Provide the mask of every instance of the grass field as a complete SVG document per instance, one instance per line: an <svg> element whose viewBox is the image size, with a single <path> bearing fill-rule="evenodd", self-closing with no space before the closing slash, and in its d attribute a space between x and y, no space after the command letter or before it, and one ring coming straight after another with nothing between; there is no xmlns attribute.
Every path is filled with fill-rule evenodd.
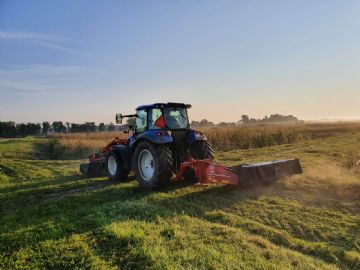
<svg viewBox="0 0 360 270"><path fill-rule="evenodd" d="M227 165L280 158L300 157L304 170L304 174L281 180L270 186L240 187L218 186L194 186L186 182L173 182L159 191L148 191L140 189L134 180L123 183L110 183L104 178L87 179L78 173L79 160L39 160L39 144L52 139L29 138L0 141L0 269L235 269L360 269L360 163L360 131L356 125L343 128L325 125L312 128L319 130L316 135L292 143L252 149L241 149L217 152L216 160Z"/></svg>

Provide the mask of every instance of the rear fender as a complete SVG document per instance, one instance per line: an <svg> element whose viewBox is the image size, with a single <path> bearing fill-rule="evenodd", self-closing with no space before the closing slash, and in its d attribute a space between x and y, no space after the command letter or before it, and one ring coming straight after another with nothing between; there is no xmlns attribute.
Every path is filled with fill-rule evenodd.
<svg viewBox="0 0 360 270"><path fill-rule="evenodd" d="M117 153L121 160L124 168L126 170L131 170L131 152L127 146L125 145L116 145L112 147L112 150L116 153Z"/></svg>
<svg viewBox="0 0 360 270"><path fill-rule="evenodd" d="M146 140L155 144L162 144L171 143L173 142L173 138L164 130L151 130L145 132L140 135L139 135L137 140Z"/></svg>
<svg viewBox="0 0 360 270"><path fill-rule="evenodd" d="M191 145L196 142L199 141L207 141L207 139L205 135L201 132L196 130L190 130L189 134L188 135L188 141L190 145Z"/></svg>

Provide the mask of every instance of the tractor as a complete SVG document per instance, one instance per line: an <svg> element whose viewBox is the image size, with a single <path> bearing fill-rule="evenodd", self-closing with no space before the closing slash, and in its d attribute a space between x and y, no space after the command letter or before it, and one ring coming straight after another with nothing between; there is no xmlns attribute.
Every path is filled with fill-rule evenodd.
<svg viewBox="0 0 360 270"><path fill-rule="evenodd" d="M187 111L192 105L181 103L156 103L149 105L143 105L136 108L136 113L128 115L116 114L116 124L122 124L124 118L134 119L134 121L128 121L129 130L124 131L133 134L126 139L121 139L117 137L102 149L101 153L90 155L88 163L80 164L80 171L91 177L102 176L105 172L111 181L122 181L126 179L130 171L134 171L136 179L141 187L152 189L165 185L175 172L177 179L195 179L201 183L221 183L238 185L259 182L271 182L281 177L303 172L298 159L282 160L252 164L246 164L230 167L213 163L214 151L203 132L192 129L189 123Z"/></svg>

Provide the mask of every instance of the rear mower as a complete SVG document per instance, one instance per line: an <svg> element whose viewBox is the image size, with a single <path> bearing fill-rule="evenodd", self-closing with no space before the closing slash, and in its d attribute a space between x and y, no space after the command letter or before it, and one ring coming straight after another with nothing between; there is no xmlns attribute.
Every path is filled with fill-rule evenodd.
<svg viewBox="0 0 360 270"><path fill-rule="evenodd" d="M116 123L121 124L124 118L135 118L134 126L129 126L133 134L126 139L116 138L103 148L100 153L91 155L88 163L80 164L80 171L90 177L97 177L107 173L110 180L116 180L120 181L126 179L132 169L140 186L147 188L155 188L161 186L170 180L171 176L175 173L177 179L196 179L200 184L219 183L236 185L257 183L269 183L282 177L303 172L298 159L278 160L262 163L246 164L230 167L217 164L213 162L214 151L208 142L206 137L202 132L192 129L189 123L187 111L192 105L180 103L157 103L149 105L143 105L136 108L136 114L128 115L116 114Z"/></svg>

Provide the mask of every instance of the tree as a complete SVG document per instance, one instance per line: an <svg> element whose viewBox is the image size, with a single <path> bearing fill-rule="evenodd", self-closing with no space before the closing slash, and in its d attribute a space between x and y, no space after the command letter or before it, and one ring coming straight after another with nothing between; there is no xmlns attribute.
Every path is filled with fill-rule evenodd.
<svg viewBox="0 0 360 270"><path fill-rule="evenodd" d="M71 123L70 130L70 132L79 132L79 124L73 123Z"/></svg>
<svg viewBox="0 0 360 270"><path fill-rule="evenodd" d="M64 132L66 130L65 126L64 126L62 121L54 121L52 125L53 130L56 132Z"/></svg>
<svg viewBox="0 0 360 270"><path fill-rule="evenodd" d="M49 122L44 121L42 124L42 132L45 136L47 134L50 128L50 126Z"/></svg>
<svg viewBox="0 0 360 270"><path fill-rule="evenodd" d="M41 129L41 125L38 123L34 124L36 123L27 123L26 126L26 134L24 135L36 135L40 134Z"/></svg>
<svg viewBox="0 0 360 270"><path fill-rule="evenodd" d="M66 131L69 132L70 132L70 128L71 124L68 122L65 123L66 127Z"/></svg>
<svg viewBox="0 0 360 270"><path fill-rule="evenodd" d="M199 121L192 121L191 124L192 127L199 127L200 123Z"/></svg>
<svg viewBox="0 0 360 270"><path fill-rule="evenodd" d="M210 122L206 119L202 119L199 124L201 127L213 126L215 124L212 122Z"/></svg>
<svg viewBox="0 0 360 270"><path fill-rule="evenodd" d="M85 128L85 130L83 131L88 132L94 132L96 131L96 127L95 122L86 122L84 126Z"/></svg>
<svg viewBox="0 0 360 270"><path fill-rule="evenodd" d="M248 115L242 115L241 118L242 123L245 125L251 124L250 123L250 119Z"/></svg>
<svg viewBox="0 0 360 270"><path fill-rule="evenodd" d="M225 127L229 125L225 122L221 122L217 125L220 127Z"/></svg>
<svg viewBox="0 0 360 270"><path fill-rule="evenodd" d="M7 122L0 122L0 137L4 137L9 138L16 137L16 126L14 122L9 121Z"/></svg>
<svg viewBox="0 0 360 270"><path fill-rule="evenodd" d="M112 123L111 122L108 126L107 131L114 131L115 129L115 125Z"/></svg>
<svg viewBox="0 0 360 270"><path fill-rule="evenodd" d="M30 135L37 135L40 133L41 129L41 128L40 124L36 123L28 123L26 124L22 123L16 125L16 132L18 136L23 137Z"/></svg>
<svg viewBox="0 0 360 270"><path fill-rule="evenodd" d="M101 131L105 131L106 130L105 125L104 123L99 123L99 125L98 129L101 133Z"/></svg>
<svg viewBox="0 0 360 270"><path fill-rule="evenodd" d="M250 124L254 125L259 121L257 119L253 118L250 119Z"/></svg>
<svg viewBox="0 0 360 270"><path fill-rule="evenodd" d="M26 136L26 124L22 123L21 124L17 124L16 126L17 134L18 136L22 137Z"/></svg>

